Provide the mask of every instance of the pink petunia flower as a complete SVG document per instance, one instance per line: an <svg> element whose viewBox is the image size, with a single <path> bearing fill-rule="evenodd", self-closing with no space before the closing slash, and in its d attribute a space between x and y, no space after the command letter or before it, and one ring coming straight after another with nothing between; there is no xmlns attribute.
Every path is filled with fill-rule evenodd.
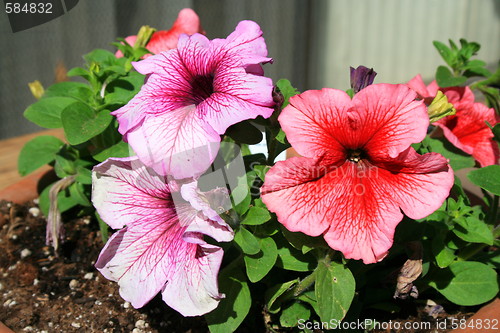
<svg viewBox="0 0 500 333"><path fill-rule="evenodd" d="M494 135L486 123L487 122L493 126L500 121L500 117L498 116L493 108L488 108L483 103L474 103L474 95L469 87L461 87L439 88L435 80L427 87L419 74L406 84L418 93L419 97L426 100L432 100L440 89L447 97L449 102L453 104L456 110L456 115L446 117L434 123L436 125L442 129L445 136L454 146L471 155L478 161L481 167L497 164L500 154L498 145L493 139Z"/></svg>
<svg viewBox="0 0 500 333"><path fill-rule="evenodd" d="M195 182L180 185L173 181L165 183L163 178L145 166L135 157L120 159L109 159L94 167L92 200L101 218L111 227L115 229L123 228L112 235L100 254L96 267L106 278L118 282L121 296L137 308L142 307L160 291L166 304L186 316L202 315L215 309L223 295L218 292L217 277L223 254L222 248L204 242L203 236L207 235L218 241L230 241L233 237L233 231L217 214L210 206L211 196L224 194L227 199L227 191L214 193L202 193L197 190Z"/></svg>
<svg viewBox="0 0 500 333"><path fill-rule="evenodd" d="M161 53L133 65L140 73L148 75L146 82L139 93L125 106L113 112L119 123L119 130L143 162L162 175L169 174L178 179L200 175L208 168L215 158L220 142L220 137L230 125L259 116L268 117L272 114L274 105L272 96L273 84L271 79L263 76L261 63L271 62L272 58L267 58L267 49L259 26L253 21L242 21L226 39L215 39L211 41L201 34L182 35L176 49Z"/></svg>
<svg viewBox="0 0 500 333"><path fill-rule="evenodd" d="M396 226L403 218L402 210L409 218L418 219L423 218L439 208L448 195L454 181L453 172L444 157L435 153L420 155L409 145L424 140L429 122L425 106L422 101L415 101L416 93L403 85L375 84L364 88L351 99L345 92L334 89L311 90L290 98L290 105L283 110L278 119L292 146L302 157L295 157L278 163L268 171L261 193L263 201L271 211L276 213L279 221L290 231L299 231L311 236L322 235L331 247L342 252L346 258L361 259L366 263L373 263L383 259L392 245Z"/></svg>
<svg viewBox="0 0 500 333"><path fill-rule="evenodd" d="M147 49L154 54L169 50L176 48L179 37L182 34L192 35L196 33L204 33L200 23L200 20L197 14L191 8L185 8L180 11L176 20L170 30L166 31L156 31L152 36L146 46ZM137 39L136 34L125 38L126 42L133 47ZM123 57L123 53L118 50L115 54L117 58ZM144 59L150 56L150 54L145 54Z"/></svg>

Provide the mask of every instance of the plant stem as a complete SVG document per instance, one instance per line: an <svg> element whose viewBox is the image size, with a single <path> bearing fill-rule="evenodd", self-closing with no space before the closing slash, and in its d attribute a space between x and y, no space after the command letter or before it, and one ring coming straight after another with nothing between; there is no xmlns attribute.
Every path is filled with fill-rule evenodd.
<svg viewBox="0 0 500 333"><path fill-rule="evenodd" d="M499 196L494 194L492 202L492 206L490 208L490 214L488 221L490 224L495 225L497 216L498 215L499 201Z"/></svg>

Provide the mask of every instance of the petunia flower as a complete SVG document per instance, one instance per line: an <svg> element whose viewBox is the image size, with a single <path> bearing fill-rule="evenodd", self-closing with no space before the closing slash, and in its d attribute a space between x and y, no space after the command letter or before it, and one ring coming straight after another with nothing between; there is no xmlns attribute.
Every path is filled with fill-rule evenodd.
<svg viewBox="0 0 500 333"><path fill-rule="evenodd" d="M230 241L233 237L233 231L217 214L210 206L210 196L220 196L223 192L209 193L201 193L196 187L196 183L179 184L174 181L165 182L164 178L145 166L135 157L119 159L109 159L94 167L92 200L101 218L113 229L122 229L113 234L101 252L95 267L108 279L119 282L121 296L136 308L140 308L160 292L165 303L185 316L195 316L207 313L216 308L220 299L224 297L218 290L217 277L224 250L217 246L209 244L204 240L204 234L218 241Z"/></svg>
<svg viewBox="0 0 500 333"><path fill-rule="evenodd" d="M290 98L290 103L283 111L278 119L292 146L303 157L294 157L278 163L269 170L261 191L263 201L271 211L276 213L279 221L290 231L301 232L311 236L322 235L331 248L342 251L346 258L361 259L366 263L373 263L383 259L392 245L396 226L403 219L403 212L409 217L415 219L423 218L439 208L448 195L454 181L453 172L444 157L435 153L420 155L409 145L424 140L429 122L423 101L415 101L416 93L403 85L375 84L362 89L351 99L345 92L334 89L311 90Z"/></svg>
<svg viewBox="0 0 500 333"><path fill-rule="evenodd" d="M203 33L203 32L198 15L191 8L185 8L180 11L176 20L170 30L166 31L156 31L151 37L151 38L145 47L153 54L158 54L158 53L176 48L178 39L181 34L185 34L192 35L196 33ZM137 39L136 35L125 37L125 41L133 47ZM117 51L115 55L119 58L124 56L121 51ZM152 55L146 54L144 59Z"/></svg>
<svg viewBox="0 0 500 333"><path fill-rule="evenodd" d="M493 108L488 108L483 103L474 103L474 95L469 87L461 87L439 88L435 80L427 87L419 74L406 84L418 93L419 97L428 100L433 98L437 93L439 89L448 97L448 101L453 104L456 110L456 115L446 117L432 124L440 127L443 131L444 135L454 146L471 155L478 161L481 167L498 164L500 154L498 144L493 140L494 134L488 126L486 122L493 126L500 121L500 117L498 116Z"/></svg>
<svg viewBox="0 0 500 333"><path fill-rule="evenodd" d="M253 21L242 21L226 39L209 40L201 34L181 35L176 49L161 53L139 62L133 63L138 72L148 75L146 82L139 93L125 106L113 112L119 123L119 130L143 162L162 175L169 174L178 179L200 175L208 168L215 158L220 142L220 137L230 125L259 116L269 117L273 111L274 104L272 94L273 86L271 78L263 77L262 64L273 60L267 57L267 49L259 26Z"/></svg>

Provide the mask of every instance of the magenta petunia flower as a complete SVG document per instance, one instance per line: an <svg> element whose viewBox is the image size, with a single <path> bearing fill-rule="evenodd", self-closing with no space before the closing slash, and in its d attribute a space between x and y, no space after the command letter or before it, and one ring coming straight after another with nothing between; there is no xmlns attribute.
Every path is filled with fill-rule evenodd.
<svg viewBox="0 0 500 333"><path fill-rule="evenodd" d="M178 178L192 177L203 173L213 161L218 150L221 136L230 125L259 116L269 117L273 111L272 80L263 76L261 64L272 61L267 56L267 49L259 26L253 21L242 21L226 39L215 39L211 41L201 34L181 35L176 49L161 53L133 65L140 73L148 75L146 82L139 93L125 106L113 112L119 123L119 130L143 162L162 175L168 174Z"/></svg>
<svg viewBox="0 0 500 333"><path fill-rule="evenodd" d="M403 85L375 84L364 88L351 99L345 92L334 89L325 89L318 91L308 91L290 98L290 103L279 116L279 121L291 145L302 156L279 162L268 171L261 193L262 199L269 209L277 214L278 220L291 231L299 231L311 236L322 235L331 247L342 252L346 258L361 259L366 263L373 263L384 258L392 244L395 228L403 217L402 211L411 218L418 219L423 218L439 208L448 195L454 181L453 172L444 157L435 153L420 155L409 145L424 140L429 122L425 106L422 101L415 101L416 93Z"/></svg>
<svg viewBox="0 0 500 333"><path fill-rule="evenodd" d="M100 254L96 267L106 278L118 282L121 296L137 308L142 307L160 291L166 304L186 316L195 316L207 313L215 309L223 295L218 292L217 276L223 255L222 248L204 242L204 234L218 241L230 241L233 237L233 231L217 214L210 206L214 196L224 195L227 200L227 191L214 191L205 194L198 191L195 182L180 185L173 181L165 183L163 178L144 165L135 157L120 159L110 159L94 167L92 200L101 218L111 227L115 229L123 228L112 235Z"/></svg>
<svg viewBox="0 0 500 333"><path fill-rule="evenodd" d="M186 34L191 35L195 33L203 33L198 15L191 8L185 8L180 11L176 20L169 31L162 30L154 32L149 41L146 47L151 53L155 54L176 48L179 36L182 34ZM137 39L136 34L125 38L126 42L133 47ZM118 50L115 54L118 58L123 57L123 53ZM146 58L152 55L148 54L143 57Z"/></svg>
<svg viewBox="0 0 500 333"><path fill-rule="evenodd" d="M486 123L487 122L493 126L499 122L500 118L493 108L489 108L483 104L474 102L474 95L469 87L461 87L439 88L435 80L427 87L419 74L406 84L418 93L419 97L428 101L433 99L439 89L447 96L449 102L453 104L456 110L456 114L439 120L433 124L439 126L443 131L444 135L454 146L471 155L478 161L481 167L498 164L500 153L497 142L495 142L493 133Z"/></svg>

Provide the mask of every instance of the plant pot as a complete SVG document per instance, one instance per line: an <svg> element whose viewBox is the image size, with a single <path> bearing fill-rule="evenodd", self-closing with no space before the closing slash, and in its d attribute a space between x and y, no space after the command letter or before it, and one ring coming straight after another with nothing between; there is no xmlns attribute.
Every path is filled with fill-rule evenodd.
<svg viewBox="0 0 500 333"><path fill-rule="evenodd" d="M449 333L475 333L492 332L497 331L500 326L500 298L496 298L496 299L481 308L478 312L468 319L464 327L466 328L459 328L452 331ZM492 329L476 328L482 325L483 328L487 322L491 325L495 325L496 329Z"/></svg>

